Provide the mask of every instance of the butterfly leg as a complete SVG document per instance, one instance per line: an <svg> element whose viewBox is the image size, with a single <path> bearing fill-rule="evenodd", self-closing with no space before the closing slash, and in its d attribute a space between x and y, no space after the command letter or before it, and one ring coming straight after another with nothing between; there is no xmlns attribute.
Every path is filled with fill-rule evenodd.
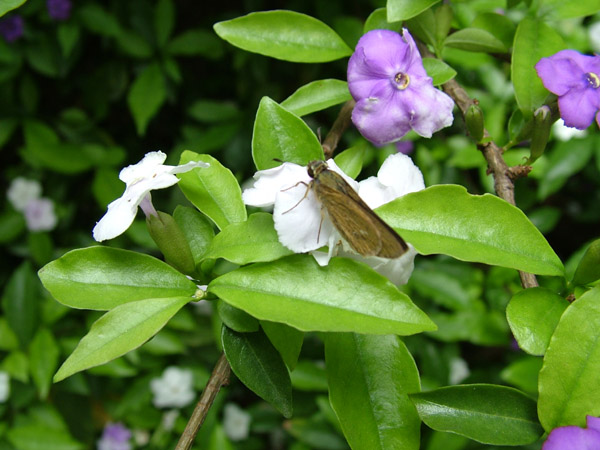
<svg viewBox="0 0 600 450"><path fill-rule="evenodd" d="M283 214L285 214L296 208L307 196L309 191L311 187L312 182L307 184L303 181L300 181L294 185L282 190L282 192L296 187L300 184L302 184L306 186L306 190L304 195L294 206L282 213Z"/></svg>

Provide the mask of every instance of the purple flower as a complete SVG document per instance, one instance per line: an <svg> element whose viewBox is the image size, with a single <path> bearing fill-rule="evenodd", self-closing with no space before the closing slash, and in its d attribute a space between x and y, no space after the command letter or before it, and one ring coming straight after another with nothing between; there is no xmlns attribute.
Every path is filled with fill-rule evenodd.
<svg viewBox="0 0 600 450"><path fill-rule="evenodd" d="M428 137L440 129L450 125L453 120L452 111L454 103L450 97L434 87L423 66L421 57L414 41L409 32L405 28L402 35L389 30L372 30L361 37L354 52L349 61L347 78L350 92L357 102L352 115L352 121L361 133L365 137L376 145L381 145L399 140L412 129L421 136Z"/></svg>
<svg viewBox="0 0 600 450"><path fill-rule="evenodd" d="M24 22L23 18L19 15L13 15L0 21L0 35L8 42L13 42L23 36L24 30Z"/></svg>
<svg viewBox="0 0 600 450"><path fill-rule="evenodd" d="M553 55L542 59L535 66L538 75L547 89L558 96L558 103L561 116L567 126L582 130L587 128L593 121L595 116L598 124L600 125L600 115L598 111L600 107L600 56L587 56L573 50L563 50Z"/></svg>
<svg viewBox="0 0 600 450"><path fill-rule="evenodd" d="M398 141L393 145L395 145L397 152L400 153L407 155L413 152L414 148L414 145L412 141Z"/></svg>
<svg viewBox="0 0 600 450"><path fill-rule="evenodd" d="M586 420L588 428L584 429L577 426L566 426L553 429L549 435L541 450L596 450L600 448L600 418L594 417L588 415Z"/></svg>
<svg viewBox="0 0 600 450"><path fill-rule="evenodd" d="M97 443L97 450L131 450L132 447L129 441L131 437L131 431L122 424L120 423L108 423L105 427L101 438Z"/></svg>
<svg viewBox="0 0 600 450"><path fill-rule="evenodd" d="M61 21L66 20L70 17L70 13L72 5L70 0L47 0L47 10L50 17L55 20Z"/></svg>

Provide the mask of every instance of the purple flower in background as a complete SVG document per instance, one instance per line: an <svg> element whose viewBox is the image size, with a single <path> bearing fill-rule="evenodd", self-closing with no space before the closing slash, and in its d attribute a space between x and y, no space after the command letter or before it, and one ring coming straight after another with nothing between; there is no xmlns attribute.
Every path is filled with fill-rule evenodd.
<svg viewBox="0 0 600 450"><path fill-rule="evenodd" d="M120 423L108 423L105 427L100 440L97 441L97 450L131 450L132 446L129 441L132 434L130 430Z"/></svg>
<svg viewBox="0 0 600 450"><path fill-rule="evenodd" d="M411 141L398 141L393 145L395 145L397 152L400 153L407 155L413 152L414 148L414 143Z"/></svg>
<svg viewBox="0 0 600 450"><path fill-rule="evenodd" d="M583 130L590 126L595 117L600 126L600 115L598 111L600 107L600 56L587 56L573 50L563 50L549 57L543 58L535 66L538 75L547 89L558 96L558 104L561 116L566 126Z"/></svg>
<svg viewBox="0 0 600 450"><path fill-rule="evenodd" d="M70 17L70 13L72 5L70 0L47 0L47 10L50 17L55 20L62 21L66 20Z"/></svg>
<svg viewBox="0 0 600 450"><path fill-rule="evenodd" d="M449 126L453 120L452 111L454 104L451 98L441 91L433 87L432 80L425 71L420 54L410 33L405 28L402 35L389 30L372 30L361 37L354 52L349 61L347 78L350 92L357 103L352 114L352 121L364 137L377 145L381 145L399 140L412 129L421 136L428 137L440 129Z"/></svg>
<svg viewBox="0 0 600 450"><path fill-rule="evenodd" d="M8 42L13 42L23 36L24 30L24 22L23 18L19 15L14 15L0 20L0 35Z"/></svg>
<svg viewBox="0 0 600 450"><path fill-rule="evenodd" d="M543 445L542 450L595 450L600 449L600 418L594 417L588 415L586 420L587 426L586 430L577 426L565 426L553 429L549 434L547 439Z"/></svg>

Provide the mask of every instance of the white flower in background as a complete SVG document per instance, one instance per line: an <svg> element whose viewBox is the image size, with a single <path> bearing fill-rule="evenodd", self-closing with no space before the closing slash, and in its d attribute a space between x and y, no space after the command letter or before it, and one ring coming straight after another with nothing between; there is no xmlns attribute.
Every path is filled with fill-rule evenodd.
<svg viewBox="0 0 600 450"><path fill-rule="evenodd" d="M568 141L574 138L578 139L587 136L587 130L580 130L576 128L566 126L563 119L559 119L553 124L552 129L552 133L555 138L561 141Z"/></svg>
<svg viewBox="0 0 600 450"><path fill-rule="evenodd" d="M470 371L468 365L464 359L456 357L450 361L450 365L449 382L452 386L460 383L464 380L470 375Z"/></svg>
<svg viewBox="0 0 600 450"><path fill-rule="evenodd" d="M4 403L9 398L10 392L10 379L8 373L4 371L0 371L0 403Z"/></svg>
<svg viewBox="0 0 600 450"><path fill-rule="evenodd" d="M239 441L248 438L251 419L251 415L233 403L229 403L224 406L223 421L223 425L224 431L228 438L233 441Z"/></svg>
<svg viewBox="0 0 600 450"><path fill-rule="evenodd" d="M33 200L39 198L42 192L42 186L37 180L29 180L23 177L16 177L11 183L7 192L7 197L14 208L18 211L23 212L28 204Z"/></svg>
<svg viewBox="0 0 600 450"><path fill-rule="evenodd" d="M99 242L116 237L126 231L135 219L138 206L142 208L147 215L156 213L151 203L150 191L169 187L180 181L174 174L187 172L198 167L208 167L209 164L202 162L191 162L178 166L162 165L167 156L162 151L148 152L139 163L125 167L119 174L119 179L126 184L126 188L122 196L109 204L106 213L96 225L93 230L93 238Z"/></svg>
<svg viewBox="0 0 600 450"><path fill-rule="evenodd" d="M365 262L396 284L405 284L412 272L416 251L409 244L409 250L399 258L391 259L376 257L363 257L352 250L343 240L323 210L312 189L308 190L307 186L311 181L306 168L292 163L284 163L278 167L257 172L254 177L256 180L254 186L243 191L243 199L246 204L261 207L274 205L273 215L275 228L280 242L285 246L295 252L312 252L319 265L326 265L333 254L351 257ZM342 172L332 159L327 161L329 169L341 175L360 196L370 208L375 208L406 194L424 189L423 175L408 156L399 153L391 155L385 160L376 177L371 177L358 183ZM326 245L330 248L327 254L315 251ZM336 244L340 241L343 243L341 252Z"/></svg>
<svg viewBox="0 0 600 450"><path fill-rule="evenodd" d="M163 415L161 419L161 425L165 430L170 431L173 429L176 421L179 416L179 410L175 409L167 411L163 414Z"/></svg>
<svg viewBox="0 0 600 450"><path fill-rule="evenodd" d="M193 389L193 375L191 371L187 369L181 369L177 367L167 367L161 377L152 379L150 385L153 395L153 403L157 408L168 407L180 408L186 406L192 402L195 397L195 393Z"/></svg>
<svg viewBox="0 0 600 450"><path fill-rule="evenodd" d="M600 53L600 22L596 22L590 26L589 25L588 32L588 36L592 50L596 53Z"/></svg>
<svg viewBox="0 0 600 450"><path fill-rule="evenodd" d="M58 220L54 210L54 203L51 199L45 198L37 198L28 203L24 210L24 214L28 230L33 232L42 231L49 231L55 228Z"/></svg>

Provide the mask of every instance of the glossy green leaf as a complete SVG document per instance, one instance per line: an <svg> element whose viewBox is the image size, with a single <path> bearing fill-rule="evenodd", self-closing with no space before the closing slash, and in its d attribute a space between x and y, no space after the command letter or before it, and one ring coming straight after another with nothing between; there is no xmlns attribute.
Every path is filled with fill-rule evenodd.
<svg viewBox="0 0 600 450"><path fill-rule="evenodd" d="M106 363L140 346L157 333L177 311L190 301L190 297L174 297L170 298L152 298L130 302L117 306L105 314L93 324L87 335L83 337L73 352L62 365L54 377L54 381L57 382L77 372Z"/></svg>
<svg viewBox="0 0 600 450"><path fill-rule="evenodd" d="M40 398L45 399L47 398L52 381L53 375L58 365L58 359L60 355L59 347L50 330L42 327L36 334L29 347L30 369L32 377L38 389Z"/></svg>
<svg viewBox="0 0 600 450"><path fill-rule="evenodd" d="M510 18L502 14L488 12L490 13L483 13L478 15L470 26L486 30L502 42L506 48L510 48L513 43L516 26Z"/></svg>
<svg viewBox="0 0 600 450"><path fill-rule="evenodd" d="M562 297L548 289L538 287L523 290L514 295L507 307L506 313L511 330L521 349L533 355L543 355L548 345L561 316L567 307L569 303Z"/></svg>
<svg viewBox="0 0 600 450"><path fill-rule="evenodd" d="M222 340L224 352L231 367L236 376L251 390L278 409L286 417L292 417L292 387L287 369L280 355L262 332L248 333L238 333L224 326L222 330Z"/></svg>
<svg viewBox="0 0 600 450"><path fill-rule="evenodd" d="M445 63L441 60L434 58L423 58L423 64L426 71L429 76L433 78L433 85L438 86L452 79L456 76L456 71L451 67Z"/></svg>
<svg viewBox="0 0 600 450"><path fill-rule="evenodd" d="M563 275L564 269L560 260L545 239L527 218L522 211L497 197L489 194L481 196L467 194L465 187L454 185L437 185L418 192L409 194L377 208L377 213L407 241L411 243L422 254L440 253L449 255L461 260L479 262L513 268L527 272L546 275Z"/></svg>
<svg viewBox="0 0 600 450"><path fill-rule="evenodd" d="M43 424L29 424L25 423L11 428L7 434L8 439L16 449L23 450L82 450L86 448L85 445L73 439L70 435L67 430L59 429Z"/></svg>
<svg viewBox="0 0 600 450"><path fill-rule="evenodd" d="M275 260L294 253L279 242L277 234L274 227L272 214L259 212L249 216L248 221L230 224L215 236L205 258L223 258L240 265L256 262L263 262Z"/></svg>
<svg viewBox="0 0 600 450"><path fill-rule="evenodd" d="M339 153L334 157L334 161L343 172L352 178L356 178L360 173L363 166L363 162L366 152L366 148L369 144L364 141L361 141L357 144Z"/></svg>
<svg viewBox="0 0 600 450"><path fill-rule="evenodd" d="M287 61L316 63L336 60L350 55L352 51L338 35L328 26L315 18L292 11L276 10L274 11L257 12L230 20L217 23L213 27L219 36L233 45L248 51Z"/></svg>
<svg viewBox="0 0 600 450"><path fill-rule="evenodd" d="M212 222L203 214L193 208L178 205L173 214L175 220L181 229L190 247L196 265L202 261L208 249L215 234Z"/></svg>
<svg viewBox="0 0 600 450"><path fill-rule="evenodd" d="M600 416L600 386L597 381L600 370L600 341L597 336L600 325L600 286L597 286L574 301L566 310L562 316L551 339L544 358L544 364L539 376L539 392L538 411L540 420L546 432L561 426L570 425L585 426L585 415Z"/></svg>
<svg viewBox="0 0 600 450"><path fill-rule="evenodd" d="M397 336L388 335L384 336L362 335L347 333L331 333L326 335L325 344L325 352L330 400L350 446L357 449L419 449L420 433L420 421L416 409L407 394L420 391L419 374L414 360L404 344Z"/></svg>
<svg viewBox="0 0 600 450"><path fill-rule="evenodd" d="M107 310L125 303L150 298L177 297L187 297L190 301L197 288L195 284L184 275L165 263L151 256L130 251L98 246L71 251L40 269L38 274L45 288L60 302L73 308Z"/></svg>
<svg viewBox="0 0 600 450"><path fill-rule="evenodd" d="M247 313L240 309L236 308L221 300L217 301L217 310L219 317L226 326L234 331L242 333L259 331L259 321Z"/></svg>
<svg viewBox="0 0 600 450"><path fill-rule="evenodd" d="M211 219L221 230L231 223L244 222L247 218L246 209L241 196L241 189L234 175L216 159L209 155L198 154L188 150L181 154L180 165L192 161L202 161L210 164L209 168L202 168L178 175L181 180L179 186L190 202Z"/></svg>
<svg viewBox="0 0 600 450"><path fill-rule="evenodd" d="M0 1L0 18L8 12L19 7L20 6L25 3L26 0L4 0Z"/></svg>
<svg viewBox="0 0 600 450"><path fill-rule="evenodd" d="M541 0L539 6L541 14L547 14L549 20L556 19L566 19L580 17L590 16L600 11L600 3L596 0Z"/></svg>
<svg viewBox="0 0 600 450"><path fill-rule="evenodd" d="M325 79L311 82L301 87L280 104L281 106L300 117L311 113L325 109L338 104L346 102L352 98L348 89L347 82L335 79Z"/></svg>
<svg viewBox="0 0 600 450"><path fill-rule="evenodd" d="M214 279L209 285L209 291L229 303L260 319L285 323L302 331L352 331L360 333L408 335L435 328L435 324L389 281L362 263L344 258L333 258L326 267L320 267L311 255L295 255L267 263L259 263L243 267Z"/></svg>
<svg viewBox="0 0 600 450"><path fill-rule="evenodd" d="M422 41L435 47L439 45L437 38L437 21L433 9L430 8L424 11L417 16L405 22L407 27L408 26L413 36Z"/></svg>
<svg viewBox="0 0 600 450"><path fill-rule="evenodd" d="M387 18L388 22L394 22L409 19L421 13L429 8L433 5L439 2L439 0L387 0L386 9L387 7Z"/></svg>
<svg viewBox="0 0 600 450"><path fill-rule="evenodd" d="M585 252L578 265L572 280L573 284L582 285L590 283L600 279L600 239L599 239L592 242Z"/></svg>
<svg viewBox="0 0 600 450"><path fill-rule="evenodd" d="M370 31L377 29L388 29L394 31L399 32L402 26L402 22L401 21L389 23L387 19L387 8L378 8L371 13L367 18L364 25L363 32L365 34Z"/></svg>
<svg viewBox="0 0 600 450"><path fill-rule="evenodd" d="M134 118L138 135L143 136L150 121L157 113L166 99L166 90L164 77L158 64L152 64L145 68L139 75L132 84L127 97L127 101L131 112Z"/></svg>
<svg viewBox="0 0 600 450"><path fill-rule="evenodd" d="M328 385L326 369L322 361L312 361L304 359L299 361L296 367L290 374L293 388L298 390L305 391L328 392Z"/></svg>
<svg viewBox="0 0 600 450"><path fill-rule="evenodd" d="M316 136L302 119L287 110L268 97L262 97L255 119L252 142L252 154L254 162L258 170L263 170L275 167L280 164L276 159L301 165L306 165L310 161L317 159L324 159L322 148Z"/></svg>
<svg viewBox="0 0 600 450"><path fill-rule="evenodd" d="M491 33L480 28L464 28L449 35L444 42L444 46L450 47L472 52L506 53L507 49L504 44Z"/></svg>
<svg viewBox="0 0 600 450"><path fill-rule="evenodd" d="M179 56L202 56L212 60L220 59L224 53L222 41L211 32L203 29L193 29L184 32L176 36L168 43L167 48L168 52L172 55Z"/></svg>
<svg viewBox="0 0 600 450"><path fill-rule="evenodd" d="M294 328L282 323L265 321L261 321L261 327L273 345L278 351L282 357L285 363L290 370L294 370L301 350L304 338L304 333Z"/></svg>
<svg viewBox="0 0 600 450"><path fill-rule="evenodd" d="M430 314L432 320L437 324L438 330L431 334L432 337L447 342L467 341L478 345L497 346L503 346L509 344L509 330L504 315L498 311L490 311L472 308L474 309L462 310L452 313L439 312Z"/></svg>
<svg viewBox="0 0 600 450"><path fill-rule="evenodd" d="M564 48L564 42L556 30L544 23L527 17L519 23L515 36L511 69L511 76L514 87L516 100L526 118L530 117L534 109L540 106L548 94L535 70L535 64L543 57L550 56Z"/></svg>
<svg viewBox="0 0 600 450"><path fill-rule="evenodd" d="M526 356L513 362L500 373L500 377L506 382L534 396L537 396L538 388L538 376L543 364L542 358L530 356Z"/></svg>
<svg viewBox="0 0 600 450"><path fill-rule="evenodd" d="M22 347L26 347L32 339L38 325L40 316L40 297L39 284L29 262L23 262L10 276L4 288L2 296L2 301L3 311L10 327L17 336Z"/></svg>
<svg viewBox="0 0 600 450"><path fill-rule="evenodd" d="M544 433L537 419L535 402L518 390L502 386L485 384L473 384L448 387L410 395L422 420L431 428L438 431L447 431L462 435L479 442L492 445L524 445L535 442Z"/></svg>

